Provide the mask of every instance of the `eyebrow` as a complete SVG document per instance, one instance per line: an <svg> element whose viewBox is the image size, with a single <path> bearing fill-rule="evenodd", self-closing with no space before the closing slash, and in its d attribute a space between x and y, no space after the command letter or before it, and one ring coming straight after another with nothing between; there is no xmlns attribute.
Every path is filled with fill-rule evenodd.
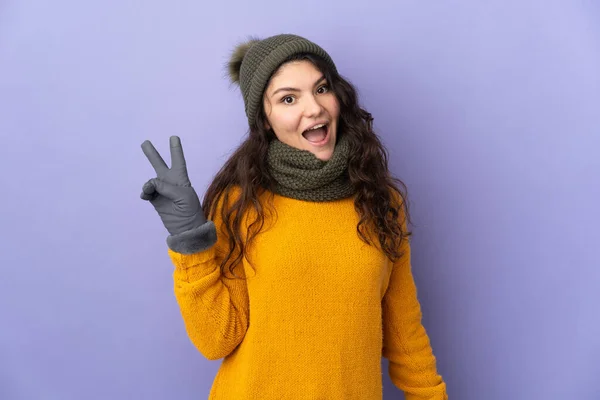
<svg viewBox="0 0 600 400"><path fill-rule="evenodd" d="M279 92L282 91L290 91L299 92L300 90L296 88L288 87L283 87L274 91L271 95L272 96L273 96ZM324 75L323 75L314 83L314 87L322 81L326 79Z"/></svg>

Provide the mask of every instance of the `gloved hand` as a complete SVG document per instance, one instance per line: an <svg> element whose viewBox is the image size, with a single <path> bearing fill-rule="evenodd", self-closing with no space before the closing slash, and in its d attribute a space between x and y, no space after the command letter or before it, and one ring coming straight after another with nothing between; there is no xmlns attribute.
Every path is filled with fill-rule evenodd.
<svg viewBox="0 0 600 400"><path fill-rule="evenodd" d="M199 198L188 177L187 169L180 138L176 136L170 136L171 168L167 167L166 163L149 140L144 141L141 146L144 153L154 168L157 177L149 180L143 185L140 197L150 202L158 213L170 235L167 242L172 249L183 253L192 253L211 246L216 240L216 235L213 222L206 220Z"/></svg>

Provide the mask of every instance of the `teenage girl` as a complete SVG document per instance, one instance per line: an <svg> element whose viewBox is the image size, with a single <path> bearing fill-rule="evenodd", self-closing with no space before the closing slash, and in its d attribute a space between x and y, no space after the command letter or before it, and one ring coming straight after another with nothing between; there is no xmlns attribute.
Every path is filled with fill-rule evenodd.
<svg viewBox="0 0 600 400"><path fill-rule="evenodd" d="M407 203L404 185L389 173L386 150L372 129L372 116L360 107L355 88L339 74L329 54L318 45L298 35L282 34L261 40L253 38L235 47L228 65L231 80L240 86L249 125L249 135L215 176L201 202L189 179L181 143L177 136L170 137L171 165L170 169L148 140L141 147L158 175L144 183L141 196L154 206L168 232L167 249L174 266L174 289L189 339L208 360L223 359L208 399L382 400L381 356L388 358L390 379L411 400L447 400L446 385L436 369L436 361L421 319L421 311L411 270Z"/></svg>

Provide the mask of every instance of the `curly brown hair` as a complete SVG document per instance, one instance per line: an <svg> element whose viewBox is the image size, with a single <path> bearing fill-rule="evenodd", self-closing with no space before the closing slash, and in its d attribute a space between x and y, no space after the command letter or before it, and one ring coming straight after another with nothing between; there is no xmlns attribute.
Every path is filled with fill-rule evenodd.
<svg viewBox="0 0 600 400"><path fill-rule="evenodd" d="M400 259L400 243L412 234L406 228L410 220L406 184L391 175L388 169L388 153L373 129L373 116L359 105L357 92L354 86L317 56L310 54L296 54L285 60L281 65L294 61L307 60L322 72L340 104L338 135L347 135L350 143L348 170L349 179L355 191L354 206L360 217L356 232L366 244L378 246L369 239L369 233L374 234L378 239L380 249L393 261ZM220 268L223 274L228 263L235 268L245 254L246 248L263 227L265 220L264 206L259 198L266 190L272 194L275 182L267 166L267 152L270 141L276 138L273 131L265 127L266 114L263 106L249 128L248 138L243 141L217 173L203 196L202 206L206 218L212 219L218 209L229 240L229 251L222 260ZM256 218L246 229L247 243L243 241L241 231L242 221L249 207L253 207ZM229 198L231 191L236 186L240 193L232 203Z"/></svg>

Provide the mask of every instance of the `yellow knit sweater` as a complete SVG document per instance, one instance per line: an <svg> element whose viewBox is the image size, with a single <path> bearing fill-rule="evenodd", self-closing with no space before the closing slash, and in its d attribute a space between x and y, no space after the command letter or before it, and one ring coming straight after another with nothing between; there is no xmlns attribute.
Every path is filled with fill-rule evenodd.
<svg viewBox="0 0 600 400"><path fill-rule="evenodd" d="M274 195L275 215L267 216L265 225L250 249L248 258L235 268L236 275L248 278L241 280L222 276L218 267L229 245L218 214L213 219L217 229L217 243L210 249L188 256L167 250L175 266L174 274L175 292L188 335L195 346L209 360L224 359L214 380L208 399L221 400L262 400L279 399L302 400L382 400L381 356L389 360L389 374L394 384L404 392L407 400L447 400L446 386L436 369L436 363L427 334L421 323L421 313L411 269L409 243L404 241L404 257L396 263L390 262L381 251L361 241L356 231L358 217L351 198L323 203L303 201ZM249 213L248 223L253 221L254 214Z"/></svg>

